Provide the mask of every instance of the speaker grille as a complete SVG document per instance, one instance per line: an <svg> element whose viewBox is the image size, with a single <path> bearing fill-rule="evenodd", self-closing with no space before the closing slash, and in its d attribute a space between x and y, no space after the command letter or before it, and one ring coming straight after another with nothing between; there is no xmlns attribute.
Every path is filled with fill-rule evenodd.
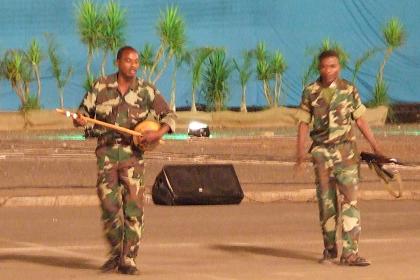
<svg viewBox="0 0 420 280"><path fill-rule="evenodd" d="M158 204L174 205L187 204L226 204L239 203L243 198L243 193L234 169L232 164L208 164L204 165L167 165L163 167L162 171L156 179L152 193L154 202ZM169 199L173 201L165 201Z"/></svg>

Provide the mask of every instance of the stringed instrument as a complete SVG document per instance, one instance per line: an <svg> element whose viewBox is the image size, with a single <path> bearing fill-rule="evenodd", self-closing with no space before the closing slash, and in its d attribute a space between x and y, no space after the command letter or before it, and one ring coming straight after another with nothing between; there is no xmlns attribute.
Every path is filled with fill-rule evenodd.
<svg viewBox="0 0 420 280"><path fill-rule="evenodd" d="M142 150L147 151L153 150L155 148L163 141L161 140L154 143L146 144L139 144L139 137L143 136L144 133L150 131L158 131L160 128L160 124L157 122L151 120L147 120L143 121L136 125L136 126L133 130L115 125L94 119L75 113L57 108L56 111L61 114L73 119L81 118L87 122L91 123L112 129L133 136L133 143L137 146L139 146Z"/></svg>

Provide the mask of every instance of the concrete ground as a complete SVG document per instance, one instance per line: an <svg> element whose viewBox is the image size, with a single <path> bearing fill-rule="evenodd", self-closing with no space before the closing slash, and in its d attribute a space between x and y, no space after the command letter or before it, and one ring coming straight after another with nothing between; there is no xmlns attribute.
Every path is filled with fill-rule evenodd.
<svg viewBox="0 0 420 280"><path fill-rule="evenodd" d="M420 204L415 201L362 201L360 207L362 212L363 228L359 253L373 263L368 267L345 267L335 264L324 265L317 263L322 251L322 240L318 224L316 203L245 203L233 206L185 206L167 207L147 205L145 209L146 225L138 260L140 271L139 279L198 279L202 280L265 279L357 279L364 280L371 279L398 280L420 279L420 269L418 263L420 256ZM13 208L0 208L0 279L14 280L27 279L129 279L116 273L100 274L98 268L105 260L107 248L101 235L100 215L98 207L17 207Z"/></svg>
<svg viewBox="0 0 420 280"><path fill-rule="evenodd" d="M322 241L317 219L317 210L311 165L307 166L302 176L294 177L293 170L295 140L293 131L260 131L252 136L241 135L208 139L198 138L183 141L169 140L155 150L146 154L146 229L138 261L143 279L382 279L420 279L418 264L420 248L420 159L420 147L417 136L396 136L384 130L376 134L384 153L403 160L411 166L398 167L403 179L404 197L397 200L390 196L378 179L366 165L361 165L361 203L363 230L360 247L362 256L371 260L374 265L364 268L352 268L335 265L321 265L317 263L322 251ZM94 153L95 141L48 140L39 137L52 132L27 132L0 133L0 279L121 279L119 274L100 274L97 269L105 260L107 248L102 237L97 198L95 192L96 169ZM199 164L204 163L232 163L246 197L241 205L229 206L158 207L151 203L150 190L157 174L165 164ZM359 143L360 150L369 150L366 143L362 139Z"/></svg>

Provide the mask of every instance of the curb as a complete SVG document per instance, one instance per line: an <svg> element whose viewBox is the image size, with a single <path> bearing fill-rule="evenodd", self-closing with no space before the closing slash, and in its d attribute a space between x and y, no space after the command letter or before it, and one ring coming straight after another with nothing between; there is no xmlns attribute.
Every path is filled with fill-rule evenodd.
<svg viewBox="0 0 420 280"><path fill-rule="evenodd" d="M99 201L96 195L60 195L56 196L31 196L9 197L0 197L0 207L32 207L36 206L53 207L78 206L99 206ZM306 189L302 190L281 192L283 191L251 192L245 192L242 202L259 203L288 202L316 202L316 197L315 190L311 189ZM394 198L386 191L361 191L359 200L389 200L393 201L400 200L420 200L420 191L404 191L402 198ZM144 200L145 204L152 206L153 202L151 194L146 194Z"/></svg>
<svg viewBox="0 0 420 280"><path fill-rule="evenodd" d="M264 203L283 202L287 201L292 202L317 202L316 191L312 189L305 189L303 190L295 191L279 192L251 192L245 193L245 198L244 196L243 202L255 202ZM359 191L359 201L380 200L398 201L405 200L420 200L420 191L404 191L401 198L397 198L393 197L388 191L371 191L368 190L364 191Z"/></svg>

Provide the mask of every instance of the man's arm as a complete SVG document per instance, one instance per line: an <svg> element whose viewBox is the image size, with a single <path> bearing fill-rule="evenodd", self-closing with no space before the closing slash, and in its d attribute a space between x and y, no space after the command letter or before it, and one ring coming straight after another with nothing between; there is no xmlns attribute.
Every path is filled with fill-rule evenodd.
<svg viewBox="0 0 420 280"><path fill-rule="evenodd" d="M309 129L309 125L312 119L312 114L310 96L310 90L306 87L303 91L300 105L298 111L296 115L299 125L298 126L297 143L296 150L296 167L300 167L304 160L306 155L305 150L305 142L308 135Z"/></svg>
<svg viewBox="0 0 420 280"><path fill-rule="evenodd" d="M305 158L305 149L304 151L306 138L307 137L309 129L309 124L304 122L300 122L298 128L296 152L296 164L300 166L303 162Z"/></svg>
<svg viewBox="0 0 420 280"><path fill-rule="evenodd" d="M90 91L86 92L81 103L78 108L77 113L80 117L80 115L85 116L90 118L94 118L95 116L96 104L95 106L96 101L96 97L97 95L95 91L96 86L96 82L93 87L92 91ZM84 126L88 123L82 118L78 117L79 118L73 119L73 123L75 127Z"/></svg>
<svg viewBox="0 0 420 280"><path fill-rule="evenodd" d="M139 138L139 142L143 144L152 143L158 141L167 133L171 133L175 131L175 124L176 114L171 110L166 102L159 92L155 87L152 87L154 91L153 101L150 105L152 110L154 111L161 126L158 131L148 131Z"/></svg>
<svg viewBox="0 0 420 280"><path fill-rule="evenodd" d="M375 154L382 155L382 153L379 149L378 145L374 136L368 124L364 118L362 117L360 117L355 120L357 126L366 140L367 140L370 145L372 149Z"/></svg>
<svg viewBox="0 0 420 280"><path fill-rule="evenodd" d="M167 125L170 129L164 133L171 133L175 132L175 128L176 124L175 121L177 117L175 113L170 109L167 103L163 97L158 90L154 88L154 94L153 101L150 106L151 106L151 108L155 113L157 117L157 119L161 125Z"/></svg>

